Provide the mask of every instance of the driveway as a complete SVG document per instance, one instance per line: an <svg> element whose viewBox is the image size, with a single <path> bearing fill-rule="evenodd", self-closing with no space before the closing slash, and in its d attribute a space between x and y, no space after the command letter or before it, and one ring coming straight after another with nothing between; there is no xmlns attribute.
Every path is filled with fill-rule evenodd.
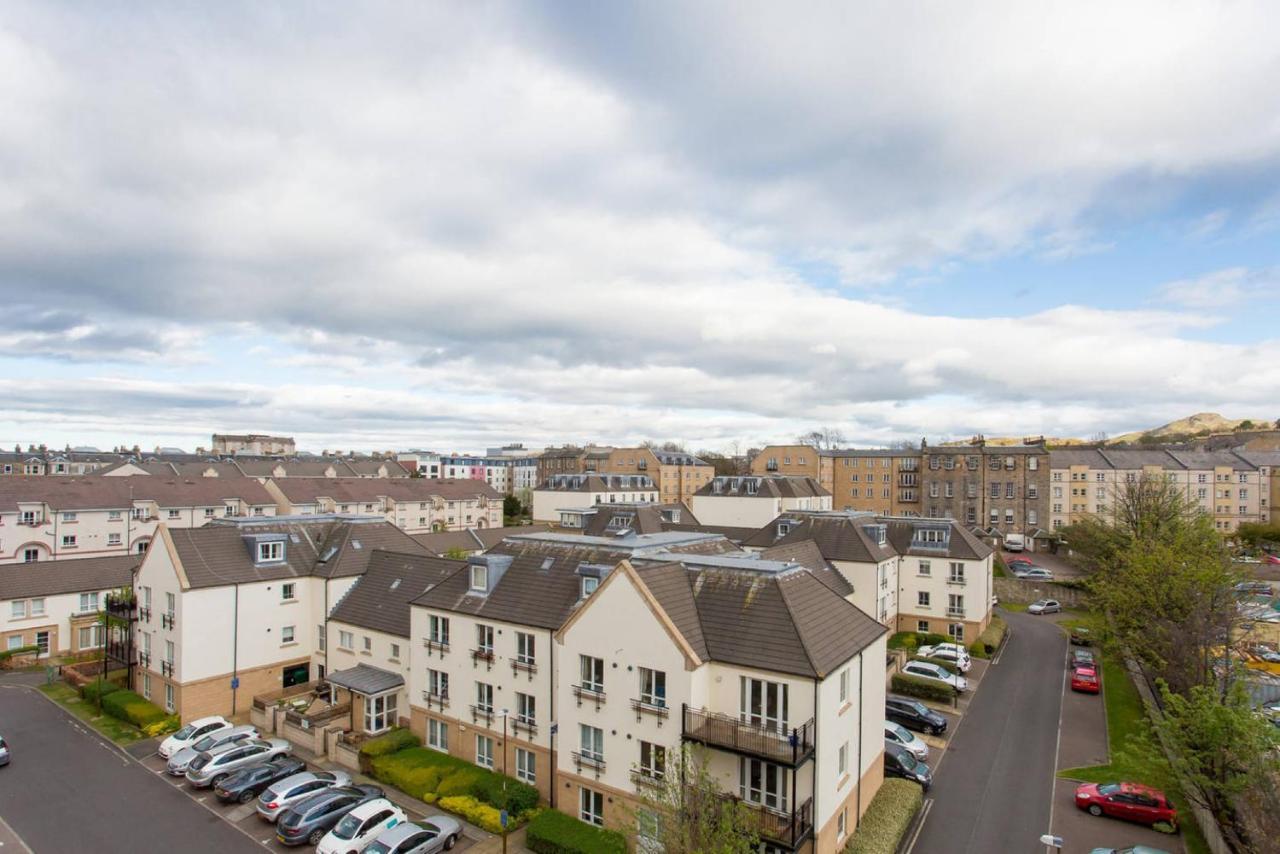
<svg viewBox="0 0 1280 854"><path fill-rule="evenodd" d="M255 842L133 761L110 743L32 689L7 685L0 687L0 727L14 754L10 766L0 769L0 837L6 850L43 852L100 851L250 852L261 849Z"/></svg>
<svg viewBox="0 0 1280 854"><path fill-rule="evenodd" d="M909 850L923 854L989 854L993 852L1043 854L1038 838L1049 830L1059 716L1063 690L1066 637L1055 624L1029 615L1001 612L1013 634L1000 656L982 675L982 689L974 695L937 766L934 786L926 800L923 823Z"/></svg>

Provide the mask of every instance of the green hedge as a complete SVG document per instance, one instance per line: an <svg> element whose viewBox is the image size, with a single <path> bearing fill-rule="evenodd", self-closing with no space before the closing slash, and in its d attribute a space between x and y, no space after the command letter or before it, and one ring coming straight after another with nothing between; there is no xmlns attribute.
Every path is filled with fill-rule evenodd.
<svg viewBox="0 0 1280 854"><path fill-rule="evenodd" d="M420 747L422 742L407 728L396 728L387 733L365 741L360 748L360 754L371 758L391 754L410 747Z"/></svg>
<svg viewBox="0 0 1280 854"><path fill-rule="evenodd" d="M39 647L34 645L0 651L0 662L7 661L12 658L19 655L34 653L39 652Z"/></svg>
<svg viewBox="0 0 1280 854"><path fill-rule="evenodd" d="M526 834L526 847L538 854L623 854L626 850L626 841L622 834L601 829L583 822L556 810L547 809L542 811L529 823Z"/></svg>
<svg viewBox="0 0 1280 854"><path fill-rule="evenodd" d="M102 707L104 712L139 727L146 727L164 720L169 716L165 711L134 692L122 688L108 693L102 697Z"/></svg>
<svg viewBox="0 0 1280 854"><path fill-rule="evenodd" d="M393 786L418 799L434 804L439 798L469 796L498 809L505 808L514 816L535 808L538 802L538 792L535 787L429 748L411 747L396 752L373 757L370 761L370 773L374 778Z"/></svg>
<svg viewBox="0 0 1280 854"><path fill-rule="evenodd" d="M951 702L955 696L955 689L949 685L945 685L906 674L894 674L891 681L892 691L898 694L942 702Z"/></svg>
<svg viewBox="0 0 1280 854"><path fill-rule="evenodd" d="M93 679L93 681L87 682L79 688L82 697L87 701L92 702L96 702L99 698L114 692L121 690L120 686L110 681Z"/></svg>
<svg viewBox="0 0 1280 854"><path fill-rule="evenodd" d="M913 650L921 646L934 645L953 642L951 638L937 633L925 633L910 631L893 633L887 643L889 649L904 649Z"/></svg>
<svg viewBox="0 0 1280 854"><path fill-rule="evenodd" d="M886 778L863 817L858 828L844 850L845 854L894 854L921 807L924 790L917 784L903 779Z"/></svg>

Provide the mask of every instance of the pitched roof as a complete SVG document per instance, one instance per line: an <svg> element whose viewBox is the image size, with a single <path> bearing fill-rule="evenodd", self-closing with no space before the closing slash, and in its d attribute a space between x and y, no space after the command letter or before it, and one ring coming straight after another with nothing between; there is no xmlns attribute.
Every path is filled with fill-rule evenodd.
<svg viewBox="0 0 1280 854"><path fill-rule="evenodd" d="M143 558L138 555L68 559L14 564L4 567L0 573L0 600L4 600L106 590L132 584L133 572Z"/></svg>
<svg viewBox="0 0 1280 854"><path fill-rule="evenodd" d="M372 630L408 638L410 633L410 603L449 576L465 568L466 562L418 554L392 552L378 549L371 552L366 570L331 611L329 619Z"/></svg>
<svg viewBox="0 0 1280 854"><path fill-rule="evenodd" d="M337 502L369 502L385 497L401 502L426 502L438 497L447 501L484 498L497 500L501 497L492 487L482 481L467 479L391 478L363 478L355 477L341 478L287 477L272 481L291 503L316 502L320 497L330 498Z"/></svg>
<svg viewBox="0 0 1280 854"><path fill-rule="evenodd" d="M829 560L875 563L892 557L895 553L886 545L880 545L864 528L877 522L874 516L868 515L853 515L840 513L818 514L795 513L784 514L760 529L751 537L744 541L745 546L763 548L812 541L817 545L823 557ZM786 524L787 532L779 536L780 524Z"/></svg>
<svg viewBox="0 0 1280 854"><path fill-rule="evenodd" d="M261 484L249 478L223 478L105 477L93 475L84 477L11 477L0 479L0 510L16 511L18 501L28 502L43 501L55 511L128 508L135 501L154 501L162 508L221 507L226 500L239 499L254 505L272 505L276 503Z"/></svg>
<svg viewBox="0 0 1280 854"><path fill-rule="evenodd" d="M895 551L901 555L944 557L973 560L981 560L992 554L994 550L972 533L970 529L956 520L882 517L880 521L887 525L887 536ZM948 524L950 533L945 550L937 548L921 548L915 545L915 531L921 527L936 527Z"/></svg>
<svg viewBox="0 0 1280 854"><path fill-rule="evenodd" d="M766 499L779 498L823 497L832 495L814 479L806 476L728 476L712 478L694 494L700 497L745 497Z"/></svg>
<svg viewBox="0 0 1280 854"><path fill-rule="evenodd" d="M843 597L854 594L854 586L824 558L818 545L809 539L801 542L793 542L764 549L760 554L761 559L795 563L810 570L819 580Z"/></svg>
<svg viewBox="0 0 1280 854"><path fill-rule="evenodd" d="M740 545L746 540L758 533L759 529L752 527L721 526L700 524L682 524L664 522L661 530L673 532L708 533L722 536L734 543Z"/></svg>
<svg viewBox="0 0 1280 854"><path fill-rule="evenodd" d="M325 677L326 681L363 695L374 695L391 691L404 685L403 675L361 663L352 668L332 672Z"/></svg>
<svg viewBox="0 0 1280 854"><path fill-rule="evenodd" d="M685 523L693 524L697 521L693 514L683 503L661 504L635 502L637 503L599 504L583 511L588 517L582 533L589 536L606 536L616 531L625 529L642 534L662 532L666 523L664 514L674 514Z"/></svg>
<svg viewBox="0 0 1280 854"><path fill-rule="evenodd" d="M596 492L650 490L657 489L655 481L649 475L627 474L574 473L576 474L553 474L535 489L539 491L572 492Z"/></svg>
<svg viewBox="0 0 1280 854"><path fill-rule="evenodd" d="M551 530L550 525L538 525L510 526L490 528L469 528L458 531L444 531L412 535L415 540L436 554L444 554L451 549L457 548L470 552L490 549L509 535L527 533L547 532Z"/></svg>

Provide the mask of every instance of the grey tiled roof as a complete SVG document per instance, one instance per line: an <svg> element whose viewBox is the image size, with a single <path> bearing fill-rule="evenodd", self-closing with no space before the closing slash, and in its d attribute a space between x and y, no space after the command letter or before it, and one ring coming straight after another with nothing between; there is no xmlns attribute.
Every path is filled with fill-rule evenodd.
<svg viewBox="0 0 1280 854"><path fill-rule="evenodd" d="M0 568L0 600L5 600L107 590L132 584L133 572L142 559L139 555L120 556L57 560L14 564Z"/></svg>
<svg viewBox="0 0 1280 854"><path fill-rule="evenodd" d="M746 497L766 499L777 498L825 497L831 494L814 479L806 476L749 476L726 476L713 478L694 494L700 497Z"/></svg>
<svg viewBox="0 0 1280 854"><path fill-rule="evenodd" d="M161 508L220 507L229 499L242 499L253 505L275 506L276 502L258 482L249 478L210 478L198 477L182 479L156 476L110 477L89 475L82 477L0 477L0 510L16 510L18 501L44 501L55 511L128 508L136 500L155 501Z"/></svg>
<svg viewBox="0 0 1280 854"><path fill-rule="evenodd" d="M385 496L399 502L428 501L436 497L451 500L480 498L499 499L499 494L485 482L468 479L391 478L360 478L286 477L273 481L291 503L313 502L322 497L332 498L335 502L371 502Z"/></svg>
<svg viewBox="0 0 1280 854"><path fill-rule="evenodd" d="M877 543L863 529L865 525L876 524L873 516L846 516L842 514L799 514L785 514L762 528L752 537L744 541L743 545L760 548L811 541L816 543L823 557L829 560L857 562L878 562L892 557L894 553L890 547ZM789 523L790 531L781 537L777 536L778 524L784 521Z"/></svg>
<svg viewBox="0 0 1280 854"><path fill-rule="evenodd" d="M329 619L406 638L410 632L410 602L465 566L466 562L424 555L374 550L371 555L366 570L331 611Z"/></svg>
<svg viewBox="0 0 1280 854"><path fill-rule="evenodd" d="M328 682L364 695L374 695L391 691L404 685L404 680L401 674L388 671L362 663L348 669L330 673L325 677Z"/></svg>
<svg viewBox="0 0 1280 854"><path fill-rule="evenodd" d="M854 594L854 586L824 558L818 545L809 539L801 542L794 542L765 549L760 554L761 559L789 562L793 562L810 570L819 580L843 597Z"/></svg>
<svg viewBox="0 0 1280 854"><path fill-rule="evenodd" d="M678 510L681 521L690 524L696 524L696 516L682 503L664 505L648 503L644 504L602 504L592 506L587 523L583 529L583 534L589 536L606 536L618 528L611 526L611 520L625 516L627 523L625 527L639 534L657 533L664 530L663 510Z"/></svg>

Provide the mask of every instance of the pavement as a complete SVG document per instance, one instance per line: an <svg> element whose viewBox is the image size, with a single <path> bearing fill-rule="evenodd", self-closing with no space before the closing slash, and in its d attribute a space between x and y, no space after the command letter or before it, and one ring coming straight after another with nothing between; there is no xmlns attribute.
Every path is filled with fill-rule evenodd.
<svg viewBox="0 0 1280 854"><path fill-rule="evenodd" d="M980 677L981 687L968 703L962 719L954 725L948 744L934 768L934 785L926 799L920 824L908 850L920 854L1043 854L1038 838L1049 830L1067 639L1054 623L1024 614L1000 612L1013 632L1009 642Z"/></svg>

